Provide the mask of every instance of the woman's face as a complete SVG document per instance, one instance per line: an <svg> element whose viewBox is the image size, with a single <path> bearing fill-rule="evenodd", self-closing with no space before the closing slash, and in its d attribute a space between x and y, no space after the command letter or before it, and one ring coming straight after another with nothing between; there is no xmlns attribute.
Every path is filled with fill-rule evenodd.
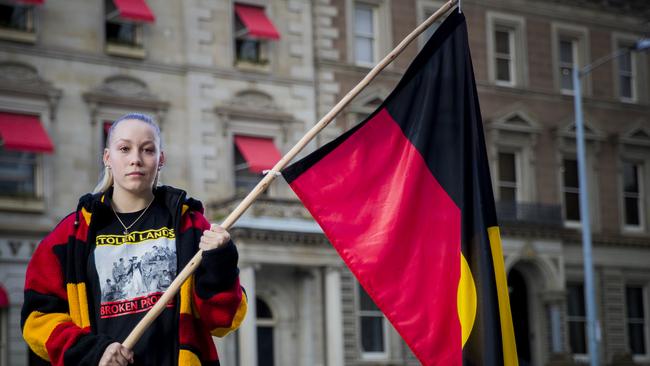
<svg viewBox="0 0 650 366"><path fill-rule="evenodd" d="M114 187L115 191L126 191L132 194L143 195L151 191L155 177L160 165L164 162L164 155L160 150L159 140L153 127L142 121L132 119L121 121L114 129L108 146L104 152L104 161L112 170Z"/></svg>

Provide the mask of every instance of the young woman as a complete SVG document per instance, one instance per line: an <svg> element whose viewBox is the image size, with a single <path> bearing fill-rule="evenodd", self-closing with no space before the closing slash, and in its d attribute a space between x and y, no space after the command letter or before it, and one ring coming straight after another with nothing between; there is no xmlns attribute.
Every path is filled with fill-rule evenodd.
<svg viewBox="0 0 650 366"><path fill-rule="evenodd" d="M23 335L33 352L41 359L56 365L181 365L220 364L211 335L223 336L238 327L246 312L246 297L239 283L237 263L238 255L228 233L218 225L210 225L204 216L200 202L187 197L185 192L168 186L157 186L158 174L165 161L159 129L150 116L140 114L129 114L115 121L109 131L103 158L105 167L103 176L94 192L81 197L76 211L63 219L39 245L27 268L22 321ZM180 292L144 334L132 351L120 344L167 288L171 281L199 249L204 249L201 266L183 285Z"/></svg>

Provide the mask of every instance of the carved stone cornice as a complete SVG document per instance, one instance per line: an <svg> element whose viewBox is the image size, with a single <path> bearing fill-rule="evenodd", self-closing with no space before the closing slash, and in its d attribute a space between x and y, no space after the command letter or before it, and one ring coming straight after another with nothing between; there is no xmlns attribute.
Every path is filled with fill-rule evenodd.
<svg viewBox="0 0 650 366"><path fill-rule="evenodd" d="M563 5L576 6L593 10L604 11L610 13L615 13L625 15L635 14L636 16L650 18L650 5L647 0L549 0L539 0L547 3L552 2L559 3Z"/></svg>
<svg viewBox="0 0 650 366"><path fill-rule="evenodd" d="M552 239L560 240L565 244L571 244L581 245L582 237L580 229L550 226L528 224L506 223L500 225L500 231L502 236L508 236L522 238L529 238ZM592 241L594 246L609 247L623 247L650 248L650 235L640 236L625 235L616 233L592 233Z"/></svg>
<svg viewBox="0 0 650 366"><path fill-rule="evenodd" d="M284 111L275 103L270 95L258 90L249 89L238 92L229 100L220 105L216 106L214 110L216 114L220 116L228 130L230 123L235 120L243 120L264 121L279 124L285 133L290 129L292 125L298 122L292 115Z"/></svg>
<svg viewBox="0 0 650 366"><path fill-rule="evenodd" d="M253 216L258 217L288 218L312 220L311 216L307 210L301 202L296 200L276 198L258 198L247 211ZM226 200L215 202L207 203L206 206L211 214L211 218L216 219L222 219L235 209L243 197L233 197Z"/></svg>
<svg viewBox="0 0 650 366"><path fill-rule="evenodd" d="M83 98L90 107L93 118L96 114L99 107L106 106L111 106L128 109L142 110L143 109L154 111L157 115L159 122L169 108L170 103L161 99L149 91L148 86L143 82L135 78L124 75L118 75L107 78L101 85L90 91L83 94Z"/></svg>
<svg viewBox="0 0 650 366"><path fill-rule="evenodd" d="M230 230L234 238L250 239L261 242L276 242L290 245L292 244L296 244L308 246L330 247L329 241L327 239L324 234L295 232L284 231L266 230L246 228L240 228L236 227Z"/></svg>
<svg viewBox="0 0 650 366"><path fill-rule="evenodd" d="M61 90L54 87L52 83L42 78L38 73L37 69L27 64L9 61L0 63L0 94L5 94L28 98L43 99L47 101L50 111L52 120L56 114L56 109L62 94Z"/></svg>

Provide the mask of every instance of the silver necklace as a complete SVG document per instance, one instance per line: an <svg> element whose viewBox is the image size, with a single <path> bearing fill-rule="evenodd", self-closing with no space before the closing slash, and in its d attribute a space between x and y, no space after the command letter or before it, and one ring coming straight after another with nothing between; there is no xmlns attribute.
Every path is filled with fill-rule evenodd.
<svg viewBox="0 0 650 366"><path fill-rule="evenodd" d="M126 226L119 216L115 210L113 206L113 204L111 204L111 208L113 211L116 217L124 229L123 234L124 232L124 236L129 234L129 229L134 226L137 221L144 215L147 210L151 205L153 203L154 199L152 199L143 211L130 225Z"/></svg>

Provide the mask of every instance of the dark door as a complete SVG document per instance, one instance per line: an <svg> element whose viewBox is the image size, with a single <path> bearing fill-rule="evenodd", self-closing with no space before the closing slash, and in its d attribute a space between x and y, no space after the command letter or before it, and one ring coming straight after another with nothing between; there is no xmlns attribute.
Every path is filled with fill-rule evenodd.
<svg viewBox="0 0 650 366"><path fill-rule="evenodd" d="M529 320L528 294L526 281L521 272L516 269L512 269L508 276L509 293L517 351L520 366L526 366L531 365L531 356Z"/></svg>

